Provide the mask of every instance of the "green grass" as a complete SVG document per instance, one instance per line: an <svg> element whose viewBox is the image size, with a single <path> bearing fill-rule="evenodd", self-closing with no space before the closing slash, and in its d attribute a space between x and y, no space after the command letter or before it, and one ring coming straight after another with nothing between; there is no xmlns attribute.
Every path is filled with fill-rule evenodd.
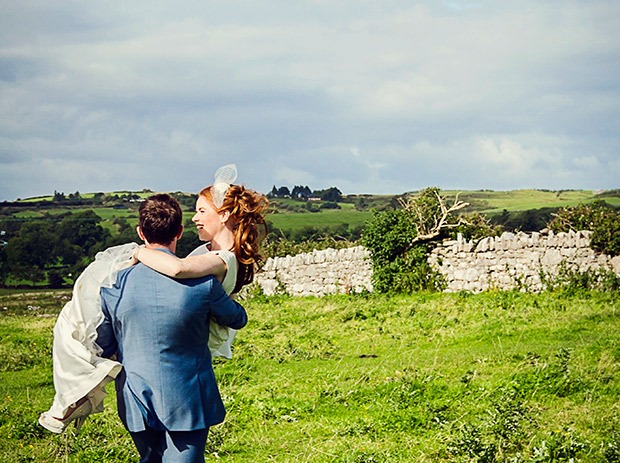
<svg viewBox="0 0 620 463"><path fill-rule="evenodd" d="M493 292L481 294L419 294L403 296L334 296L322 298L254 297L244 302L251 320L237 338L233 360L216 363L215 368L228 413L226 423L211 429L207 461L227 463L296 462L374 463L417 462L615 462L620 460L620 295L591 293L572 295L561 293L530 294ZM51 331L56 315L69 293L29 293L20 295L0 294L0 352L4 361L0 373L0 460L8 462L28 461L111 462L136 461L133 446L115 414L113 392L103 414L95 415L85 424L81 434L50 435L35 424L39 412L49 407L53 394L51 378Z"/></svg>
<svg viewBox="0 0 620 463"><path fill-rule="evenodd" d="M133 209L127 208L120 208L120 209L105 207L95 207L73 208L60 207L58 208L32 210L27 210L14 213L12 217L19 218L26 218L30 219L37 218L43 218L47 215L55 216L69 212L76 213L86 210L92 210L103 219L108 220L115 218L126 218L133 217L137 218L137 207Z"/></svg>
<svg viewBox="0 0 620 463"><path fill-rule="evenodd" d="M459 199L470 203L472 208L485 213L491 213L500 212L504 209L511 211L522 211L545 208L555 208L573 206L583 203L588 203L597 199L593 191L587 190L569 190L561 191L533 190L494 191L464 191L460 193ZM620 205L620 198L604 198L609 204ZM458 191L442 191L442 194L453 197Z"/></svg>
<svg viewBox="0 0 620 463"><path fill-rule="evenodd" d="M297 230L310 226L318 228L337 226L343 224L348 224L349 228L359 226L364 226L367 221L372 217L372 213L368 211L357 211L349 209L337 210L328 209L320 212L312 213L285 213L269 214L266 219L272 224L271 227L286 230Z"/></svg>

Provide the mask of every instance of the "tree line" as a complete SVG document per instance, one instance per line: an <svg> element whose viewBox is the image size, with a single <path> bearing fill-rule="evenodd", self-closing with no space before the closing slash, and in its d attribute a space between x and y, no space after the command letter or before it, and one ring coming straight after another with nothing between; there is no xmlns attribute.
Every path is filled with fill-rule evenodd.
<svg viewBox="0 0 620 463"><path fill-rule="evenodd" d="M0 286L18 285L26 282L32 284L46 282L51 287L61 287L71 282L95 257L97 253L109 247L130 242L139 242L135 229L126 218L116 218L111 221L114 232L102 226L103 219L92 210L51 215L47 212L37 219L24 219L8 218L0 219L0 230L4 231L3 244L0 248ZM185 255L200 244L197 235L187 226L187 230L178 245L179 255Z"/></svg>
<svg viewBox="0 0 620 463"><path fill-rule="evenodd" d="M315 199L332 202L341 202L343 198L342 193L337 187L331 187L327 189L319 190L312 190L307 186L295 185L291 191L287 186L282 186L278 188L274 185L271 191L267 196L271 198L290 198L304 200Z"/></svg>

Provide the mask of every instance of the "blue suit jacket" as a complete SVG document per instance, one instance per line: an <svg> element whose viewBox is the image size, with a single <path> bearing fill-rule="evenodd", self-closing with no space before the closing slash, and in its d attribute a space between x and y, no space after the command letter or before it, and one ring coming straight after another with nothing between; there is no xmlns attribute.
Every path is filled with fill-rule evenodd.
<svg viewBox="0 0 620 463"><path fill-rule="evenodd" d="M101 289L101 301L105 319L98 329L98 343L104 350L104 357L116 353L124 368L117 378L116 383L119 416L129 431L136 432L146 430L145 425L153 429L184 431L203 429L223 421L225 412L213 372L208 342L210 316L220 324L236 329L242 328L247 323L247 315L243 307L228 297L217 280L210 276L197 279L176 280L155 272L141 263L118 273L114 287Z"/></svg>

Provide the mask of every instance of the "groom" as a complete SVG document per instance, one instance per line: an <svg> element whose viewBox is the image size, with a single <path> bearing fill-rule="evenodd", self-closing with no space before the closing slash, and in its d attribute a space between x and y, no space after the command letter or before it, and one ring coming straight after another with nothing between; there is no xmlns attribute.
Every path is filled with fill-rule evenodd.
<svg viewBox="0 0 620 463"><path fill-rule="evenodd" d="M160 274L140 263L118 273L115 286L101 289L101 302L105 319L98 329L97 343L104 349L104 356L117 354L123 368L116 381L119 416L132 437L140 455L142 463L167 461L184 462L204 462L204 454L209 427L223 421L225 411L218 389L211 363L211 355L208 348L209 324L211 316L221 325L237 329L242 328L247 323L247 315L243 307L228 297L217 280L211 276L196 279L176 280ZM149 198L140 205L138 233L147 247L174 254L177 242L182 233L182 214L178 201L166 194L159 194Z"/></svg>

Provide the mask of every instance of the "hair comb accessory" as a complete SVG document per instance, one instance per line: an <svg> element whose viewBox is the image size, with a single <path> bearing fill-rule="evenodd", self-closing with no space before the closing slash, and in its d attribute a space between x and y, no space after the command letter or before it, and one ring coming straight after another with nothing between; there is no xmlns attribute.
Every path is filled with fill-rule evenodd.
<svg viewBox="0 0 620 463"><path fill-rule="evenodd" d="M212 189L212 195L214 204L218 209L222 206L226 193L231 184L237 179L237 169L235 164L229 164L221 167L215 172L215 178Z"/></svg>

